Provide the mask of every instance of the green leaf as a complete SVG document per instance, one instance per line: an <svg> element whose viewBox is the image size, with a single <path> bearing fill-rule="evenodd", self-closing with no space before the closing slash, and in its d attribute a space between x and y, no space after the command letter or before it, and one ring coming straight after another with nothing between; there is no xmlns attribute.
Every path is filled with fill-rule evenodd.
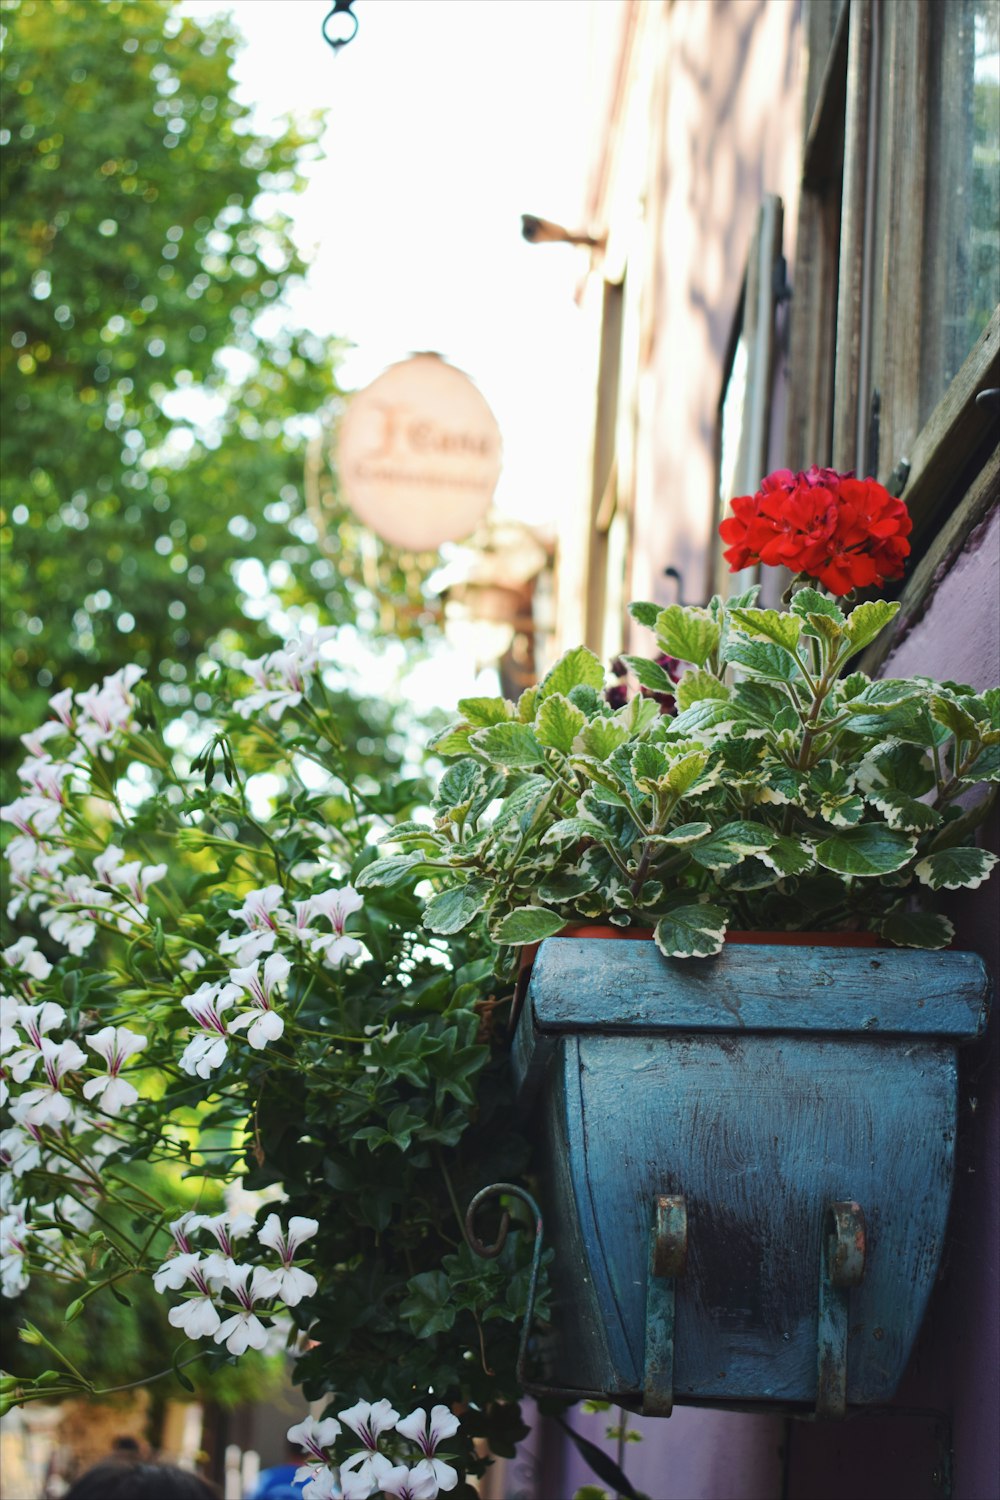
<svg viewBox="0 0 1000 1500"><path fill-rule="evenodd" d="M896 615L900 608L899 602L890 603L882 600L876 600L864 603L856 607L847 618L846 631L851 644L851 655L861 650L877 637Z"/></svg>
<svg viewBox="0 0 1000 1500"><path fill-rule="evenodd" d="M638 789L651 793L656 793L668 773L669 765L667 758L660 749L646 741L642 741L633 749L630 758L631 775Z"/></svg>
<svg viewBox="0 0 1000 1500"><path fill-rule="evenodd" d="M951 698L941 695L935 694L930 697L930 710L933 718L947 728L960 739L977 743L980 737L980 726L975 718Z"/></svg>
<svg viewBox="0 0 1000 1500"><path fill-rule="evenodd" d="M523 691L520 696L517 703L517 715L519 722L530 724L535 716L535 707L539 694L538 684L534 684Z"/></svg>
<svg viewBox="0 0 1000 1500"><path fill-rule="evenodd" d="M391 856L375 860L360 872L354 882L357 890L378 888L392 889L406 882L427 866L425 858L419 851L405 855Z"/></svg>
<svg viewBox="0 0 1000 1500"><path fill-rule="evenodd" d="M700 669L694 668L687 670L673 689L679 709L683 711L702 701L714 701L729 702L730 690L725 684L712 674Z"/></svg>
<svg viewBox="0 0 1000 1500"><path fill-rule="evenodd" d="M737 722L746 717L738 704L731 700L727 702L714 699L703 699L695 702L692 706L676 716L673 721L674 730L684 734L699 735L723 724Z"/></svg>
<svg viewBox="0 0 1000 1500"><path fill-rule="evenodd" d="M565 918L546 908L534 906L518 907L506 915L497 925L492 935L498 944L516 946L537 942L560 932L565 925Z"/></svg>
<svg viewBox="0 0 1000 1500"><path fill-rule="evenodd" d="M436 1270L417 1274L407 1284L408 1295L400 1305L400 1313L408 1324L411 1332L418 1339L430 1338L435 1334L448 1331L453 1325L458 1311L452 1291L451 1281L443 1271Z"/></svg>
<svg viewBox="0 0 1000 1500"><path fill-rule="evenodd" d="M710 837L699 843L690 852L697 863L710 870L726 869L738 864L746 857L768 849L775 840L775 835L769 830L745 821L737 821L725 825L714 832Z"/></svg>
<svg viewBox="0 0 1000 1500"><path fill-rule="evenodd" d="M915 865L916 878L923 884L933 889L978 888L988 877L997 860L995 855L987 851L972 847L957 847L939 851L929 855Z"/></svg>
<svg viewBox="0 0 1000 1500"><path fill-rule="evenodd" d="M541 744L566 754L573 748L574 741L586 723L586 716L561 693L553 693L542 701L534 726L535 735Z"/></svg>
<svg viewBox="0 0 1000 1500"><path fill-rule="evenodd" d="M676 908L657 922L653 935L658 948L668 957L682 958L696 956L710 956L721 951L724 941L728 916L721 907L708 903L699 903Z"/></svg>
<svg viewBox="0 0 1000 1500"><path fill-rule="evenodd" d="M602 824L583 817L574 817L560 820L547 829L541 840L542 845L556 844L564 846L573 844L584 838L600 840L605 842L609 841L609 829Z"/></svg>
<svg viewBox="0 0 1000 1500"><path fill-rule="evenodd" d="M448 767L444 773L431 804L437 811L444 811L470 803L477 786L482 783L482 768L479 762L467 756Z"/></svg>
<svg viewBox="0 0 1000 1500"><path fill-rule="evenodd" d="M835 835L815 845L815 859L823 867L848 876L871 877L890 873L902 867L912 855L913 843L903 833L872 823L842 830Z"/></svg>
<svg viewBox="0 0 1000 1500"><path fill-rule="evenodd" d="M660 606L653 603L634 601L628 605L628 612L637 622L648 628L655 628L656 620L660 612Z"/></svg>
<svg viewBox="0 0 1000 1500"><path fill-rule="evenodd" d="M554 664L539 686L539 697L544 698L556 693L567 695L575 686L586 686L599 690L603 688L605 679L604 667L598 658L584 646L578 646L567 652Z"/></svg>
<svg viewBox="0 0 1000 1500"><path fill-rule="evenodd" d="M440 755L467 755L470 748L470 738L473 727L464 721L456 721L432 738L429 742L428 748Z"/></svg>
<svg viewBox="0 0 1000 1500"><path fill-rule="evenodd" d="M431 931L441 935L448 935L464 929L485 906L490 888L485 881L471 879L466 884L437 893L426 904L423 915L424 925Z"/></svg>
<svg viewBox="0 0 1000 1500"><path fill-rule="evenodd" d="M822 616L834 622L838 627L843 628L846 624L846 618L833 600L816 589L806 587L796 591L791 600L791 610L808 622L811 615ZM817 634L815 628L807 624L805 628L807 634Z"/></svg>
<svg viewBox="0 0 1000 1500"><path fill-rule="evenodd" d="M543 763L545 758L543 749L529 726L518 723L503 723L476 731L471 737L471 745L494 764L506 767L528 767Z"/></svg>
<svg viewBox="0 0 1000 1500"><path fill-rule="evenodd" d="M653 724L658 722L660 718L659 705L654 701L641 695L635 695L624 705L615 712L611 721L624 727L630 736L637 737Z"/></svg>
<svg viewBox="0 0 1000 1500"><path fill-rule="evenodd" d="M730 608L729 616L743 632L755 637L762 637L790 651L794 650L798 642L803 622L795 614L784 614L772 609L760 609Z"/></svg>
<svg viewBox="0 0 1000 1500"><path fill-rule="evenodd" d="M727 647L727 660L742 667L754 677L788 683L802 676L792 655L782 646L769 643L735 639Z"/></svg>
<svg viewBox="0 0 1000 1500"><path fill-rule="evenodd" d="M642 686L651 691L673 694L675 689L674 681L662 666L650 659L641 656L627 655L622 658L632 671Z"/></svg>
<svg viewBox="0 0 1000 1500"><path fill-rule="evenodd" d="M473 697L458 700L458 710L470 725L477 728L513 720L516 716L517 711L514 704L500 697Z"/></svg>
<svg viewBox="0 0 1000 1500"><path fill-rule="evenodd" d="M523 824L524 817L531 818L542 800L552 789L552 785L545 777L538 775L527 776L511 793L506 796L493 821L493 829L499 832L515 821Z"/></svg>
<svg viewBox="0 0 1000 1500"><path fill-rule="evenodd" d="M649 841L657 845L682 847L702 839L711 832L711 824L707 822L694 822L678 826L665 834L655 836Z"/></svg>
<svg viewBox="0 0 1000 1500"><path fill-rule="evenodd" d="M949 919L939 914L901 911L891 914L880 923L878 928L880 935L895 944L901 946L931 949L947 948L954 936L954 927Z"/></svg>
<svg viewBox="0 0 1000 1500"><path fill-rule="evenodd" d="M717 648L720 640L720 628L707 609L675 605L667 607L657 615L655 623L656 634L666 653L681 660L701 667Z"/></svg>
<svg viewBox="0 0 1000 1500"><path fill-rule="evenodd" d="M598 718L587 723L581 734L581 744L585 753L600 761L604 761L629 738L628 729L614 718ZM654 711L658 713L656 705L652 704ZM649 700L637 700L645 702Z"/></svg>
<svg viewBox="0 0 1000 1500"><path fill-rule="evenodd" d="M797 876L812 868L815 862L812 847L789 835L783 835L775 838L769 849L759 851L757 857L766 865L783 877Z"/></svg>
<svg viewBox="0 0 1000 1500"><path fill-rule="evenodd" d="M687 793L702 774L709 761L708 751L697 751L682 757L671 764L665 778L666 787L676 796L680 797Z"/></svg>

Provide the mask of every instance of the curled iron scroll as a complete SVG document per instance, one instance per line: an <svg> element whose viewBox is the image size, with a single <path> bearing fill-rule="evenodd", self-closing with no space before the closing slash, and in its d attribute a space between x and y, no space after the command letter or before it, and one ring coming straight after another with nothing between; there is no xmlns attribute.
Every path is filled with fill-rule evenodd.
<svg viewBox="0 0 1000 1500"><path fill-rule="evenodd" d="M477 1237L474 1226L475 1216L480 1206L486 1199L506 1194L518 1197L530 1208L534 1221L534 1246L527 1302L520 1338L517 1363L517 1379L524 1385L527 1347L533 1317L543 1240L543 1222L540 1209L530 1194L522 1186L506 1183L497 1183L480 1190L470 1202L465 1219L465 1231L468 1244L476 1254L485 1259L495 1259L502 1253L510 1228L510 1214L504 1207L496 1240L493 1244L488 1244Z"/></svg>
<svg viewBox="0 0 1000 1500"><path fill-rule="evenodd" d="M350 9L355 0L334 0L332 7L324 19L321 27L323 38L336 53L354 39L358 29L358 19ZM345 16L351 25L351 29L341 36L333 36L327 28L337 15Z"/></svg>

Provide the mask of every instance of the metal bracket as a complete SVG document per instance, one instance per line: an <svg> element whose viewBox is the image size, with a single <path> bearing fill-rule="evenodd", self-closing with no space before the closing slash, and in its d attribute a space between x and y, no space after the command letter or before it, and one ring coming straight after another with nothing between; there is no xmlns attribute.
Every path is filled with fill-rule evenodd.
<svg viewBox="0 0 1000 1500"><path fill-rule="evenodd" d="M688 1244L686 1203L683 1196L657 1196L654 1207L654 1220L651 1234L646 1306L643 1415L669 1417L672 1413L675 1318L675 1281L686 1269Z"/></svg>
<svg viewBox="0 0 1000 1500"><path fill-rule="evenodd" d="M530 1208L534 1221L534 1242L526 1308L522 1324L517 1361L517 1379L522 1386L527 1383L527 1367L528 1343L533 1319L543 1244L543 1221L540 1209L532 1196L520 1185L507 1183L495 1183L481 1190L473 1197L467 1209L464 1228L467 1243L474 1253L485 1259L494 1259L500 1256L506 1242L510 1227L510 1215L507 1209L503 1209L496 1241L490 1246L476 1235L474 1227L477 1210L486 1199L506 1195L518 1197Z"/></svg>
<svg viewBox="0 0 1000 1500"><path fill-rule="evenodd" d="M850 1291L863 1279L866 1256L866 1229L864 1213L858 1203L851 1201L830 1203L824 1216L819 1287L817 1416L821 1418L842 1418L846 1415L847 1395L847 1367Z"/></svg>

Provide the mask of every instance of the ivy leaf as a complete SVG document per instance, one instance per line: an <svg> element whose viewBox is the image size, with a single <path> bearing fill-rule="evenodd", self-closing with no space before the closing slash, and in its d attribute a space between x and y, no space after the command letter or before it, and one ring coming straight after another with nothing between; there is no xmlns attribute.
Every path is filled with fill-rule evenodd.
<svg viewBox="0 0 1000 1500"><path fill-rule="evenodd" d="M575 740L586 722L586 715L561 693L553 693L542 701L534 726L535 735L541 744L566 754L572 749Z"/></svg>
<svg viewBox="0 0 1000 1500"><path fill-rule="evenodd" d="M784 614L771 609L730 608L730 617L743 632L754 637L762 637L790 651L794 650L798 642L803 622L795 614Z"/></svg>
<svg viewBox="0 0 1000 1500"><path fill-rule="evenodd" d="M533 766L544 762L545 758L543 748L529 727L519 723L508 722L477 730L471 737L471 745L494 764L510 768Z"/></svg>
<svg viewBox="0 0 1000 1500"><path fill-rule="evenodd" d="M978 888L988 877L997 860L995 855L987 851L972 847L956 847L935 852L918 862L915 867L915 874L921 883L935 890L939 889Z"/></svg>
<svg viewBox="0 0 1000 1500"><path fill-rule="evenodd" d="M939 914L900 911L891 914L880 923L878 930L881 936L899 946L933 949L946 948L954 938L954 927L949 919Z"/></svg>
<svg viewBox="0 0 1000 1500"><path fill-rule="evenodd" d="M448 935L464 929L485 906L490 887L486 882L472 878L466 884L437 893L426 904L423 915L424 925L431 931L441 935Z"/></svg>
<svg viewBox="0 0 1000 1500"><path fill-rule="evenodd" d="M701 667L720 644L720 629L709 610L697 607L687 607L674 604L660 611L655 620L655 632L666 653Z"/></svg>
<svg viewBox="0 0 1000 1500"><path fill-rule="evenodd" d="M568 695L575 686L586 686L598 690L603 689L605 678L604 668L597 656L582 645L565 653L554 665L546 675L538 689L539 698L543 699L556 693Z"/></svg>
<svg viewBox="0 0 1000 1500"><path fill-rule="evenodd" d="M453 1326L458 1309L454 1298L450 1279L443 1271L435 1270L422 1273L411 1278L407 1285L408 1295L400 1305L400 1314L407 1322L413 1335L419 1339L429 1338L435 1334L447 1331Z"/></svg>
<svg viewBox="0 0 1000 1500"><path fill-rule="evenodd" d="M871 823L843 830L814 846L816 861L825 868L850 876L871 877L890 873L902 867L913 854L913 842L902 833L879 824Z"/></svg>
<svg viewBox="0 0 1000 1500"><path fill-rule="evenodd" d="M775 644L737 639L729 644L727 651L727 660L742 667L756 677L788 684L802 675L794 658L784 647Z"/></svg>
<svg viewBox="0 0 1000 1500"><path fill-rule="evenodd" d="M882 600L876 600L863 603L850 612L846 624L846 632L851 644L851 655L862 649L878 636L897 614L900 608L899 602L889 602Z"/></svg>
<svg viewBox="0 0 1000 1500"><path fill-rule="evenodd" d="M630 668L642 686L651 691L673 694L675 690L675 683L665 669L654 661L641 656L625 655L622 659Z"/></svg>
<svg viewBox="0 0 1000 1500"><path fill-rule="evenodd" d="M721 951L724 942L727 920L726 912L722 908L709 903L700 903L676 908L657 922L654 932L656 946L668 957L682 958L696 956L711 956Z"/></svg>
<svg viewBox="0 0 1000 1500"><path fill-rule="evenodd" d="M554 912L543 907L527 906L514 909L503 918L494 930L493 937L498 944L516 946L538 942L561 931L565 924L565 918Z"/></svg>

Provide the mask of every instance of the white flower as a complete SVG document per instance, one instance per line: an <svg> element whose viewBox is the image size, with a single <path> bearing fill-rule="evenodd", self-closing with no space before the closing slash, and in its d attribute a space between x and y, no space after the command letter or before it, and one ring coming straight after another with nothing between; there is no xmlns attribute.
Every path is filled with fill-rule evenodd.
<svg viewBox="0 0 1000 1500"><path fill-rule="evenodd" d="M90 946L96 934L97 911L106 905L106 898L95 890L89 877L82 875L69 875L63 881L54 883L48 893L49 908L40 914L41 923L55 940L63 944L75 955L80 955ZM89 910L58 910L60 906L83 906Z"/></svg>
<svg viewBox="0 0 1000 1500"><path fill-rule="evenodd" d="M20 739L31 757L40 757L45 756L44 744L55 735L65 735L66 725L56 720L47 720L37 728L21 735Z"/></svg>
<svg viewBox="0 0 1000 1500"><path fill-rule="evenodd" d="M147 1045L147 1038L124 1027L107 1026L93 1035L84 1038L88 1045L105 1059L107 1066L107 1076L89 1079L83 1086L83 1096L89 1100L100 1097L102 1110L109 1115L117 1116L123 1108L135 1103L139 1096L138 1091L131 1082L119 1077L121 1067L128 1058Z"/></svg>
<svg viewBox="0 0 1000 1500"><path fill-rule="evenodd" d="M341 1500L342 1496L350 1500L350 1496L356 1492L341 1487L334 1472L324 1465L320 1468L308 1467L307 1474L297 1470L296 1481L301 1482L303 1478L308 1479L302 1490L303 1500ZM365 1497L371 1494L370 1487L363 1492ZM349 1480L354 1479L353 1475L345 1477Z"/></svg>
<svg viewBox="0 0 1000 1500"><path fill-rule="evenodd" d="M361 953L361 945L355 938L345 935L344 928L348 916L363 907L363 899L353 887L349 885L339 889L332 889L312 896L307 903L311 917L325 917L330 923L333 932L314 937L311 946L313 951L322 953L327 963L333 966L339 966Z"/></svg>
<svg viewBox="0 0 1000 1500"><path fill-rule="evenodd" d="M51 974L52 966L41 952L37 951L37 942L33 937L25 936L4 950L2 955L5 962L21 975L27 976L33 979L44 980Z"/></svg>
<svg viewBox="0 0 1000 1500"><path fill-rule="evenodd" d="M171 1222L166 1226L173 1238L179 1252L184 1253L191 1253L191 1248L189 1234L192 1229L196 1227L200 1217L192 1211L186 1211L177 1219Z"/></svg>
<svg viewBox="0 0 1000 1500"><path fill-rule="evenodd" d="M260 1243L276 1251L282 1262L281 1269L265 1271L262 1285L266 1286L266 1295L279 1297L289 1306L295 1306L306 1297L314 1295L317 1289L317 1279L309 1273L292 1265L298 1246L318 1232L318 1220L294 1215L290 1220L287 1237L283 1231L277 1214L270 1214L256 1237Z"/></svg>
<svg viewBox="0 0 1000 1500"><path fill-rule="evenodd" d="M143 917L148 916L147 894L149 886L162 879L167 871L167 865L163 863L143 867L140 861L124 862L124 851L115 845L110 845L93 862L94 872L103 883L115 886L127 893Z"/></svg>
<svg viewBox="0 0 1000 1500"><path fill-rule="evenodd" d="M11 803L0 808L0 820L12 822L23 836L36 841L44 838L58 821L61 809L57 803L36 794L28 794L17 798Z"/></svg>
<svg viewBox="0 0 1000 1500"><path fill-rule="evenodd" d="M258 974L259 962L230 970L230 980L251 998L257 1014L253 1011L242 1014L231 1022L232 1030L248 1027L247 1042L258 1050L283 1035L284 1021L272 1011L271 998L276 985L284 981L292 967L281 954L271 954L264 963L263 981Z"/></svg>
<svg viewBox="0 0 1000 1500"><path fill-rule="evenodd" d="M29 785L35 794L62 807L66 805L67 799L62 786L63 782L77 772L77 767L68 762L58 762L43 753L41 756L28 756L17 769L18 778Z"/></svg>
<svg viewBox="0 0 1000 1500"><path fill-rule="evenodd" d="M201 1029L202 1034L194 1036L189 1042L179 1060L179 1066L185 1072L205 1079L226 1060L227 1042L231 1034L231 1028L224 1015L225 1011L231 1007L240 993L235 985L220 985L204 983L193 995L182 998L181 1003Z"/></svg>
<svg viewBox="0 0 1000 1500"><path fill-rule="evenodd" d="M68 1118L72 1109L71 1101L60 1091L64 1075L81 1067L86 1061L85 1055L75 1042L68 1040L58 1044L48 1037L42 1037L41 1050L47 1085L29 1091L22 1095L20 1101L26 1121L37 1126L60 1123Z"/></svg>
<svg viewBox="0 0 1000 1500"><path fill-rule="evenodd" d="M195 949L190 949L179 961L179 967L186 971L195 972L206 966L207 961L203 954Z"/></svg>
<svg viewBox="0 0 1000 1500"><path fill-rule="evenodd" d="M24 1268L24 1262L27 1252L28 1229L24 1205L16 1204L0 1218L0 1294L9 1298L17 1297L29 1285L29 1278Z"/></svg>
<svg viewBox="0 0 1000 1500"><path fill-rule="evenodd" d="M168 1320L172 1326L180 1328L188 1337L194 1339L214 1335L220 1326L221 1320L219 1313L210 1295L202 1294L185 1300L168 1310Z"/></svg>
<svg viewBox="0 0 1000 1500"><path fill-rule="evenodd" d="M179 1290L190 1280L204 1292L208 1292L207 1279L204 1274L204 1262L200 1254L193 1252L185 1252L168 1258L152 1275L155 1290L161 1294L166 1290ZM197 1279L197 1275L201 1276L202 1286Z"/></svg>
<svg viewBox="0 0 1000 1500"><path fill-rule="evenodd" d="M16 1124L0 1132L0 1163L11 1178L18 1178L39 1165L41 1158L40 1135L38 1128L28 1125Z"/></svg>
<svg viewBox="0 0 1000 1500"><path fill-rule="evenodd" d="M263 709L272 720L279 720L285 710L299 704L308 688L310 678L317 665L321 646L336 634L336 630L325 628L290 642L284 650L278 650L257 659L244 661L244 667L258 690L235 704L236 712L247 719Z"/></svg>
<svg viewBox="0 0 1000 1500"><path fill-rule="evenodd" d="M287 912L282 909L281 902L285 896L281 885L274 884L254 891L248 894L240 908L229 909L229 915L243 920L248 931L277 931L279 919L287 919Z"/></svg>
<svg viewBox="0 0 1000 1500"><path fill-rule="evenodd" d="M257 1302L265 1296L260 1287L262 1268L245 1265L233 1265L226 1278L226 1284L241 1305L240 1312L226 1320L215 1332L214 1337L217 1343L225 1342L230 1353L241 1355L249 1347L260 1349L267 1343L268 1333L267 1327L257 1318L254 1310Z"/></svg>
<svg viewBox="0 0 1000 1500"><path fill-rule="evenodd" d="M359 1484L365 1481L380 1484L384 1475L392 1471L392 1463L377 1449L378 1439L382 1433L393 1429L399 1415L385 1398L373 1404L360 1400L351 1408L338 1412L338 1416L361 1440L364 1447L341 1465L342 1482L345 1474L356 1471Z"/></svg>
<svg viewBox="0 0 1000 1500"><path fill-rule="evenodd" d="M458 1481L457 1470L435 1456L437 1447L457 1432L460 1424L458 1419L444 1404L437 1404L432 1408L429 1420L425 1408L418 1408L396 1423L396 1430L418 1446L423 1456L422 1462L417 1465L417 1470L422 1470L424 1463L433 1475L436 1488L447 1490L454 1488Z"/></svg>
<svg viewBox="0 0 1000 1500"><path fill-rule="evenodd" d="M206 1258L205 1267L208 1275L225 1281L235 1264L236 1245L254 1226L254 1217L245 1213L224 1213L215 1216L192 1215L187 1226L188 1233L198 1230L207 1230L215 1239L218 1249Z"/></svg>
<svg viewBox="0 0 1000 1500"><path fill-rule="evenodd" d="M297 1445L309 1456L321 1465L327 1464L326 1450L331 1447L341 1431L341 1424L333 1418L318 1420L310 1416L301 1422L290 1427L287 1432L288 1441ZM300 1470L302 1477L315 1472L311 1465L307 1465L304 1472ZM296 1481L301 1482L297 1474Z"/></svg>
<svg viewBox="0 0 1000 1500"><path fill-rule="evenodd" d="M343 1500L366 1500L373 1494L376 1487L376 1482L370 1470L350 1472L341 1467L340 1474ZM392 1472L392 1464L386 1458L386 1472ZM308 1490L303 1490L304 1496L308 1495Z"/></svg>
<svg viewBox="0 0 1000 1500"><path fill-rule="evenodd" d="M49 701L49 706L57 716L63 728L72 730L73 726L72 701L73 697L72 690L67 688L52 696Z"/></svg>
<svg viewBox="0 0 1000 1500"><path fill-rule="evenodd" d="M398 1500L434 1500L440 1490L433 1473L421 1463L411 1470L403 1465L396 1466L380 1478L379 1483L384 1494L398 1497Z"/></svg>

